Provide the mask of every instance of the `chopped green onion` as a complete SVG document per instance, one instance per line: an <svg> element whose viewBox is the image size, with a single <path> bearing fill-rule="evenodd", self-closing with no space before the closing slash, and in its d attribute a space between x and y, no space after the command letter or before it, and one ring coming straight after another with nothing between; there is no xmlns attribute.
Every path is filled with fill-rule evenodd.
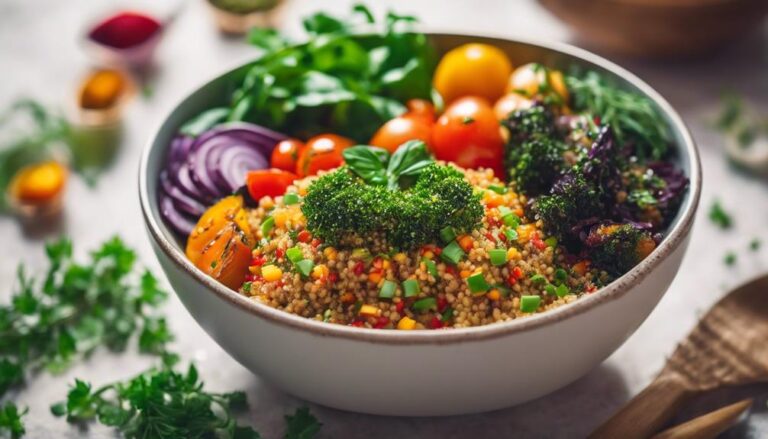
<svg viewBox="0 0 768 439"><path fill-rule="evenodd" d="M428 298L421 299L413 303L412 308L417 311L425 311L431 309L436 309L437 305L437 300L433 297L426 297Z"/></svg>
<svg viewBox="0 0 768 439"><path fill-rule="evenodd" d="M286 250L286 255L291 262L296 263L302 260L303 258L303 254L300 248L298 247L292 247Z"/></svg>
<svg viewBox="0 0 768 439"><path fill-rule="evenodd" d="M548 245L548 246L553 248L557 246L558 242L557 238L553 236L552 236L543 241Z"/></svg>
<svg viewBox="0 0 768 439"><path fill-rule="evenodd" d="M500 266L506 264L507 260L507 249L493 249L489 251L489 255L491 264L495 266Z"/></svg>
<svg viewBox="0 0 768 439"><path fill-rule="evenodd" d="M507 238L510 242L515 241L517 241L519 236L518 235L517 231L513 228L507 228L504 233Z"/></svg>
<svg viewBox="0 0 768 439"><path fill-rule="evenodd" d="M275 223L275 222L274 218L270 216L263 221L261 225L261 229L262 235L265 239L266 238L274 227Z"/></svg>
<svg viewBox="0 0 768 439"><path fill-rule="evenodd" d="M393 298L395 294L398 285L394 282L386 279L383 283L379 293L379 298Z"/></svg>
<svg viewBox="0 0 768 439"><path fill-rule="evenodd" d="M300 274L305 277L308 277L312 271L314 267L314 262L308 259L304 259L295 263L296 266Z"/></svg>
<svg viewBox="0 0 768 439"><path fill-rule="evenodd" d="M520 299L520 310L523 312L530 313L535 312L538 308L540 304L541 300L540 296L532 295L523 295Z"/></svg>
<svg viewBox="0 0 768 439"><path fill-rule="evenodd" d="M490 286L487 282L482 273L475 273L466 279L467 284L471 292L475 294L483 293L489 290Z"/></svg>
<svg viewBox="0 0 768 439"><path fill-rule="evenodd" d="M442 313L440 320L444 322L452 318L454 313L454 312L453 308L449 307Z"/></svg>
<svg viewBox="0 0 768 439"><path fill-rule="evenodd" d="M440 236L442 241L447 244L448 243L456 239L457 236L452 226L448 226L440 230Z"/></svg>
<svg viewBox="0 0 768 439"><path fill-rule="evenodd" d="M737 258L736 254L732 252L728 252L725 256L724 261L727 266L732 266L736 263L737 259Z"/></svg>
<svg viewBox="0 0 768 439"><path fill-rule="evenodd" d="M366 260L372 257L368 249L362 248L356 248L354 249L353 249L351 254L351 258L356 259L361 259Z"/></svg>
<svg viewBox="0 0 768 439"><path fill-rule="evenodd" d="M556 290L555 286L551 284L547 284L544 289L546 293L550 295L554 295L556 294Z"/></svg>
<svg viewBox="0 0 768 439"><path fill-rule="evenodd" d="M493 285L493 288L499 290L500 294L505 297L509 295L511 293L511 289L501 284L500 284Z"/></svg>
<svg viewBox="0 0 768 439"><path fill-rule="evenodd" d="M404 297L412 297L417 295L420 293L420 289L418 281L414 279L408 279L402 282L402 286L404 291Z"/></svg>
<svg viewBox="0 0 768 439"><path fill-rule="evenodd" d="M567 285L563 284L559 284L561 285L558 285L555 292L557 296L561 298L569 294L570 294L570 290Z"/></svg>
<svg viewBox="0 0 768 439"><path fill-rule="evenodd" d="M422 262L424 263L428 273L434 277L437 278L438 274L437 268L435 262L429 259L423 257Z"/></svg>
<svg viewBox="0 0 768 439"><path fill-rule="evenodd" d="M298 194L294 193L290 192L292 193L286 193L283 198L283 203L286 205L293 205L298 203L302 200L301 199Z"/></svg>
<svg viewBox="0 0 768 439"><path fill-rule="evenodd" d="M560 282L564 282L567 278L567 273L564 269L560 268L555 271L554 275L554 279Z"/></svg>
<svg viewBox="0 0 768 439"><path fill-rule="evenodd" d="M513 228L517 228L520 223L520 218L513 212L508 208L504 206L500 206L498 208L501 218L505 225Z"/></svg>
<svg viewBox="0 0 768 439"><path fill-rule="evenodd" d="M465 255L465 253L462 249L457 242L453 241L445 247L444 247L440 256L444 261L455 265L458 264Z"/></svg>
<svg viewBox="0 0 768 439"><path fill-rule="evenodd" d="M500 185L490 185L489 184L488 189L498 194L505 194L508 192L508 188L504 186Z"/></svg>
<svg viewBox="0 0 768 439"><path fill-rule="evenodd" d="M547 281L545 277L540 274L536 274L530 277L531 281L535 284L539 284L546 283Z"/></svg>

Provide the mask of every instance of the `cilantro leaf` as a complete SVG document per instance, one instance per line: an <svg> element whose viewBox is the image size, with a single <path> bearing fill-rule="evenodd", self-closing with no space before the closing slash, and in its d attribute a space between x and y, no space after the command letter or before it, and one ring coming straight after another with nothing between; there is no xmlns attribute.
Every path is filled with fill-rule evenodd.
<svg viewBox="0 0 768 439"><path fill-rule="evenodd" d="M318 433L322 425L309 411L308 407L302 407L297 410L293 416L289 415L285 416L287 426L284 438L287 439L311 439Z"/></svg>
<svg viewBox="0 0 768 439"><path fill-rule="evenodd" d="M712 222L717 226L722 229L727 229L731 228L733 223L732 218L725 210L717 199L712 205L709 212L709 217Z"/></svg>

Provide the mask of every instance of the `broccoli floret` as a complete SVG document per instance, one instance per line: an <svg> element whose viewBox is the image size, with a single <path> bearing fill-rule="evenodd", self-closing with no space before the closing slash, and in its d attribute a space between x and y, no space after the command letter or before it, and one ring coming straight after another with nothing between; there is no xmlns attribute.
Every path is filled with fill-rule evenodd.
<svg viewBox="0 0 768 439"><path fill-rule="evenodd" d="M649 255L656 245L649 232L636 227L630 224L605 224L594 227L586 239L587 251L594 265L614 276L620 276L628 271Z"/></svg>
<svg viewBox="0 0 768 439"><path fill-rule="evenodd" d="M542 105L535 105L528 108L516 111L509 115L507 119L502 122L509 132L509 144L514 146L522 143L535 134L548 135L552 135L555 131L554 117L551 111L546 107Z"/></svg>
<svg viewBox="0 0 768 439"><path fill-rule="evenodd" d="M559 241L570 247L578 241L579 224L592 218L597 218L604 214L605 206L599 191L592 185L579 173L569 173L556 182L552 189L551 194L539 197L534 201L533 210L538 218L542 220L546 231L557 237Z"/></svg>
<svg viewBox="0 0 768 439"><path fill-rule="evenodd" d="M368 237L373 233L382 234L388 244L396 248L407 249L438 240L440 230L450 225L459 232L469 232L479 223L484 211L479 197L460 172L450 167L433 164L426 167L410 188L403 190L390 190L384 186L370 185L343 167L316 180L308 189L302 209L307 221L307 228L316 236L331 244L342 246L350 236Z"/></svg>

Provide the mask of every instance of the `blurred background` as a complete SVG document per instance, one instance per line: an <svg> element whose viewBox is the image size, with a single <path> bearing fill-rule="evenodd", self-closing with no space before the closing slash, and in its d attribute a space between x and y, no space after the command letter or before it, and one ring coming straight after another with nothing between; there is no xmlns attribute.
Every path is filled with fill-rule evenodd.
<svg viewBox="0 0 768 439"><path fill-rule="evenodd" d="M700 315L729 289L768 270L768 250L760 247L768 238L768 81L768 3L763 0L456 0L376 0L367 4L377 15L389 10L418 17L425 29L572 43L603 55L638 75L663 95L684 118L701 150L704 170L704 193L690 248L677 279L655 311L631 339L595 371L570 386L535 402L492 413L441 419L384 418L346 413L320 407L311 408L324 425L321 437L583 437L653 378L676 344L693 326ZM136 180L140 152L156 128L178 101L202 82L259 54L243 34L250 26L273 27L300 41L301 17L321 9L332 15L347 15L353 2L344 0L189 0L185 1L3 0L0 4L0 208L4 255L0 259L0 301L5 302L14 289L16 266L22 261L33 270L44 266L43 242L63 234L70 237L80 253L117 234L136 249L142 262L159 273L141 222ZM246 417L266 437L280 436L283 414L302 403L252 376L214 344L174 297L167 307L170 325L177 335L176 350L197 361L207 385L216 390L245 389L252 406ZM97 383L124 377L143 370L152 360L135 354L99 354L59 376L42 375L13 397L33 412L26 420L29 437L102 437L110 433L98 428L83 432L48 414L49 402L61 399L74 376L85 376ZM768 435L767 388L752 386L699 400L683 417L749 394L760 399L750 417L725 437L764 437ZM728 227L709 218L724 213L730 219Z"/></svg>

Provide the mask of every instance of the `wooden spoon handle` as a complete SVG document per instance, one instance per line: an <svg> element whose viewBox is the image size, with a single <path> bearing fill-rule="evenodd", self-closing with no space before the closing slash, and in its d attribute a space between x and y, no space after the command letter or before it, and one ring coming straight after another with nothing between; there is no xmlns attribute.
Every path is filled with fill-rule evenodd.
<svg viewBox="0 0 768 439"><path fill-rule="evenodd" d="M662 374L640 393L590 435L590 438L597 439L607 438L644 439L649 437L660 430L676 413L679 408L693 393L687 389L682 379L676 374Z"/></svg>
<svg viewBox="0 0 768 439"><path fill-rule="evenodd" d="M711 439L733 426L752 405L753 399L746 399L698 417L657 434L651 439Z"/></svg>

